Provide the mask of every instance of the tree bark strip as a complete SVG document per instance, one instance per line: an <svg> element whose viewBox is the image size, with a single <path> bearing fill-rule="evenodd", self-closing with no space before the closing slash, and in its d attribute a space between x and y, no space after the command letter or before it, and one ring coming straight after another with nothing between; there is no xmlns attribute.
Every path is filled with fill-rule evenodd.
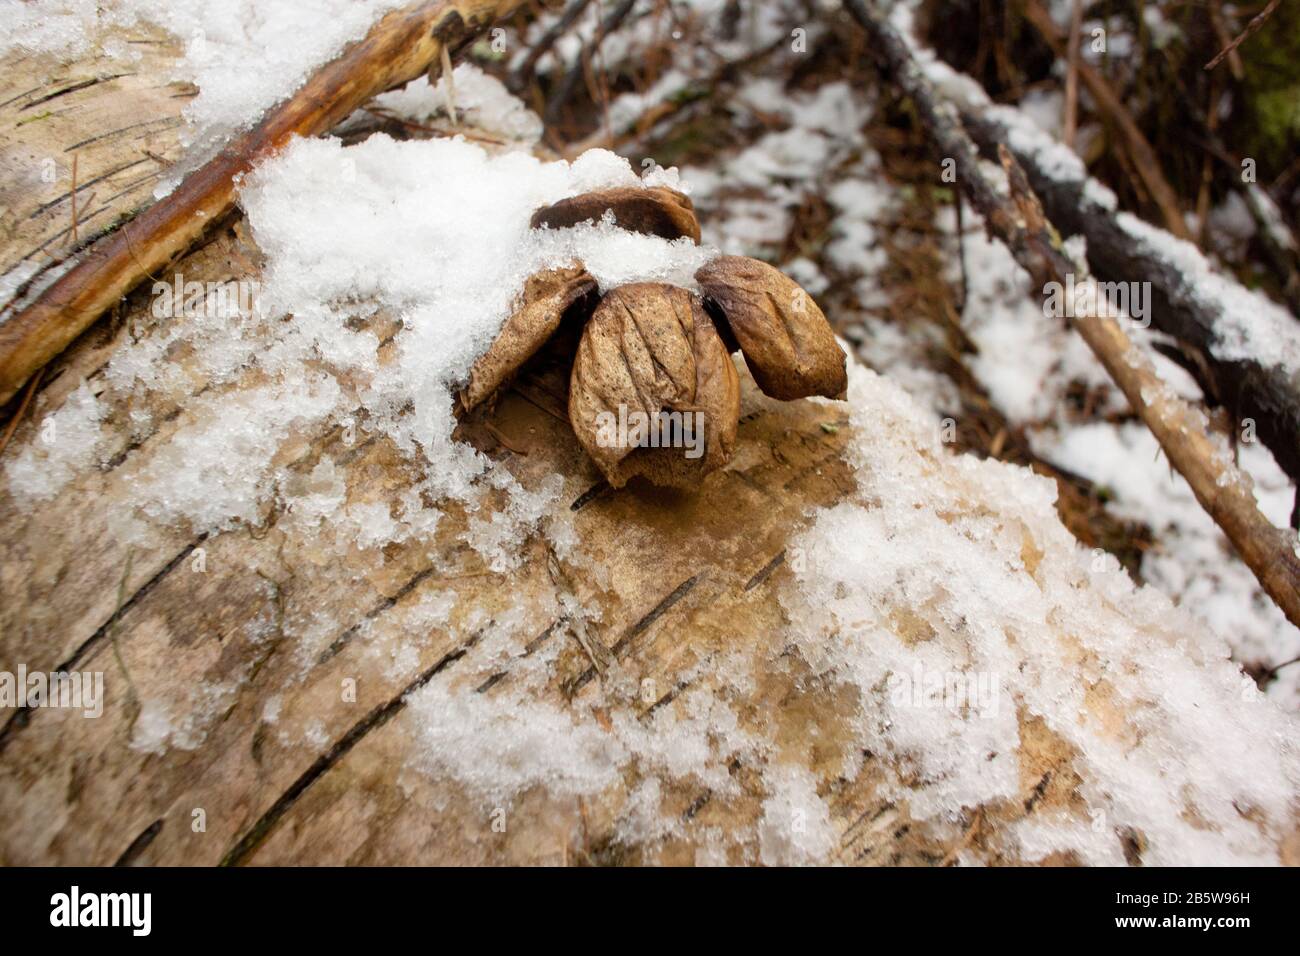
<svg viewBox="0 0 1300 956"><path fill-rule="evenodd" d="M13 49L0 59L0 273L7 281L4 297L41 281L41 275L76 252L71 226L71 165L77 161L76 201L79 238L86 244L152 203L157 181L181 155L180 132L186 126L181 114L193 95L193 86L172 79L182 55L182 42L156 26L140 24L113 37L133 52L130 59L110 57L100 47L74 59ZM16 310L12 299L0 305L0 321Z"/></svg>

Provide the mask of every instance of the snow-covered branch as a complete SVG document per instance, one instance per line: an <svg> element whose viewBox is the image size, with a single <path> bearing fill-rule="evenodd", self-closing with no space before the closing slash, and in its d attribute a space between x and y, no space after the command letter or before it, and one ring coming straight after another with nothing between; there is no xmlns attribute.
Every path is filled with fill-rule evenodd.
<svg viewBox="0 0 1300 956"><path fill-rule="evenodd" d="M1300 626L1300 548L1293 532L1276 528L1260 513L1248 481L1209 437L1206 417L1174 393L1158 376L1148 355L1136 346L1116 319L1097 310L1075 316L1071 321L1161 445L1170 462L1183 475L1203 507L1219 525L1265 589L1292 622ZM873 39L873 48L891 79L914 104L921 122L944 156L955 160L960 185L989 225L1039 287L1071 285L1086 277L1086 267L1068 257L1023 173L1006 145L1000 145L1000 159L1008 180L1006 190L983 168L978 151L951 104L942 98L918 63L911 46L875 0L846 0L846 7Z"/></svg>

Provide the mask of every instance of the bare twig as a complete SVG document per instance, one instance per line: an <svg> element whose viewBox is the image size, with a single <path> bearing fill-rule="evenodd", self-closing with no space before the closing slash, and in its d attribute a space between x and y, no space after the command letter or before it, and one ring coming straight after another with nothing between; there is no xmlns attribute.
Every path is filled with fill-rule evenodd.
<svg viewBox="0 0 1300 956"><path fill-rule="evenodd" d="M1228 47L1231 42L1223 16L1221 0L1212 0L1209 8L1211 25L1214 32L1222 47ZM1239 81L1244 79L1245 74L1244 65L1239 52L1234 49L1228 51L1228 61L1233 77Z"/></svg>
<svg viewBox="0 0 1300 956"><path fill-rule="evenodd" d="M510 76L508 86L511 91L517 93L523 89L532 79L538 62L572 26L592 0L572 0L555 23L544 33L532 47L521 64Z"/></svg>
<svg viewBox="0 0 1300 956"><path fill-rule="evenodd" d="M1080 61L1077 67L1080 78L1087 87L1097 106L1121 131L1132 155L1138 174L1161 213L1166 229L1178 237L1191 241L1192 237L1183 216L1177 195L1164 175L1158 155L1122 101L1102 74L1085 62ZM1026 0L1024 10L1026 19L1031 23L1059 58L1065 59L1069 54L1054 22L1039 0Z"/></svg>
<svg viewBox="0 0 1300 956"><path fill-rule="evenodd" d="M1264 23L1273 13L1279 5L1280 0L1271 0L1262 12L1251 20L1241 34L1216 55L1204 68L1207 72L1213 70L1223 59L1231 54L1248 38L1260 29Z"/></svg>
<svg viewBox="0 0 1300 956"><path fill-rule="evenodd" d="M444 45L440 53L441 77L445 81L446 108L450 122L454 127L457 122L457 116L455 86L452 66L449 49Z"/></svg>
<svg viewBox="0 0 1300 956"><path fill-rule="evenodd" d="M1065 88L1065 101L1063 125L1063 141L1067 147L1074 149L1077 129L1078 103L1078 76L1080 57L1081 30L1083 15L1083 0L1074 0L1069 37L1068 66Z"/></svg>
<svg viewBox="0 0 1300 956"><path fill-rule="evenodd" d="M699 102L701 98L683 94L694 89L712 91L731 81L734 74L766 59L777 50L785 47L788 40L783 36L767 46L733 60L721 58L717 67L706 77L685 82L676 94L652 104L617 130L600 129L583 139L566 147L562 152L570 161L588 149L600 147L616 150L636 141L661 123L680 112L690 104Z"/></svg>
<svg viewBox="0 0 1300 956"><path fill-rule="evenodd" d="M562 108L572 94L578 83L583 78L586 59L595 53L599 48L605 37L619 28L637 0L619 0L616 6L608 13L587 45L561 79L546 108L545 121L548 126L554 126L558 119Z"/></svg>
<svg viewBox="0 0 1300 956"><path fill-rule="evenodd" d="M186 250L234 207L235 179L296 136L314 136L331 128L373 96L424 73L446 45L457 50L496 19L512 12L523 0L423 0L389 13L362 39L320 69L294 94L267 112L256 126L231 141L217 156L185 178L176 190L91 248L80 262L48 287L34 302L0 326L0 404L12 397L33 372L44 365L149 274Z"/></svg>
<svg viewBox="0 0 1300 956"><path fill-rule="evenodd" d="M1259 511L1252 492L1210 440L1203 418L1160 380L1150 359L1135 346L1117 320L1108 316L1089 314L1072 318L1072 323L1153 434L1173 467L1184 477L1203 507L1223 531L1265 590L1294 624L1300 625L1300 560L1294 533L1275 528ZM876 0L845 0L845 5L872 38L872 47L899 89L911 99L921 122L944 155L955 158L962 186L994 235L1001 239L1038 286L1066 282L1079 268L1066 256L1020 166L1003 143L999 155L1010 189L1003 193L980 165L978 152L952 107L942 102L918 66L907 43L889 23Z"/></svg>
<svg viewBox="0 0 1300 956"><path fill-rule="evenodd" d="M43 370L41 368L30 380L23 399L0 440L0 455L5 450L30 404L39 385Z"/></svg>

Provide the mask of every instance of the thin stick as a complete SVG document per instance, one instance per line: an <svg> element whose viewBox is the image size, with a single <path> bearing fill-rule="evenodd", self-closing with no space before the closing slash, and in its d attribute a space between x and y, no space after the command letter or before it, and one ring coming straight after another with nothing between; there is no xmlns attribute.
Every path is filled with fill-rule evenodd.
<svg viewBox="0 0 1300 956"><path fill-rule="evenodd" d="M187 250L203 235L209 225L218 222L234 207L236 178L298 136L313 136L327 131L376 94L420 76L439 58L443 46L459 49L496 19L512 13L523 0L423 0L387 14L360 40L318 71L294 94L272 109L251 129L231 141L217 156L185 178L177 189L91 248L79 263L53 283L33 303L0 325L0 404L10 399L27 379L151 273Z"/></svg>
<svg viewBox="0 0 1300 956"><path fill-rule="evenodd" d="M19 407L0 441L0 455L5 450L22 419L35 394L44 370L40 369L29 381L25 395Z"/></svg>
<svg viewBox="0 0 1300 956"><path fill-rule="evenodd" d="M1178 196L1164 175L1158 155L1122 101L1101 73L1080 60L1077 67L1079 76L1096 102L1097 107L1118 126L1128 144L1138 174L1162 214L1166 229L1181 239L1193 240L1181 210ZM1059 58L1065 59L1068 55L1054 21L1038 0L1026 0L1024 11L1025 18L1033 25Z"/></svg>
<svg viewBox="0 0 1300 956"><path fill-rule="evenodd" d="M444 45L441 51L441 73L446 85L446 106L450 122L453 127L457 124L456 100L454 78L449 49Z"/></svg>
<svg viewBox="0 0 1300 956"><path fill-rule="evenodd" d="M537 63L571 27L592 0L573 0L558 19L542 36L530 50L518 69L509 77L508 88L518 94L533 77Z"/></svg>
<svg viewBox="0 0 1300 956"><path fill-rule="evenodd" d="M1069 56L1065 90L1065 107L1063 125L1063 141L1067 147L1074 150L1077 127L1078 101L1078 75L1080 56L1081 31L1083 11L1083 0L1074 0L1069 39Z"/></svg>
<svg viewBox="0 0 1300 956"><path fill-rule="evenodd" d="M694 87L712 91L731 80L733 74L763 61L787 43L787 38L783 36L767 46L734 60L719 59L719 64L711 74L698 80L686 81L674 96L648 107L618 130L597 130L584 139L566 146L562 151L565 158L572 160L590 148L603 147L616 150L637 141L664 120L678 113L699 100L679 95Z"/></svg>
<svg viewBox="0 0 1300 956"><path fill-rule="evenodd" d="M589 43L579 55L575 62L564 75L547 105L544 119L548 126L554 126L558 120L561 109L573 92L579 80L583 78L585 64L584 57L589 57L598 49L606 36L618 29L635 4L636 0L620 0L617 4L603 20Z"/></svg>
<svg viewBox="0 0 1300 956"><path fill-rule="evenodd" d="M1219 43L1223 46L1229 45L1231 40L1226 27L1223 17L1221 0L1212 0L1210 7L1210 16L1212 28ZM1232 50L1227 57L1233 77L1239 81L1243 79L1245 75L1244 64L1238 51Z"/></svg>
<svg viewBox="0 0 1300 956"><path fill-rule="evenodd" d="M1271 0L1264 10L1249 22L1247 26L1239 36L1230 43L1205 66L1204 70L1211 71L1226 57L1234 52L1245 40L1258 31L1279 5L1280 0Z"/></svg>
<svg viewBox="0 0 1300 956"><path fill-rule="evenodd" d="M1300 626L1300 556L1295 533L1275 528L1259 511L1253 493L1210 440L1203 418L1161 380L1148 356L1135 346L1117 320L1107 316L1093 314L1073 317L1072 323L1158 441L1172 467L1182 475L1207 513L1219 526L1265 590L1293 624ZM1005 143L999 143L999 156L1008 181L1009 193L1002 192L983 169L974 144L949 104L942 102L914 59L908 44L889 23L876 0L845 0L845 5L874 41L871 45L896 85L914 104L918 118L944 155L956 158L960 182L992 233L1000 238L1039 288L1058 282L1062 288L1079 268L1062 251L1058 234L1044 216L1039 201Z"/></svg>

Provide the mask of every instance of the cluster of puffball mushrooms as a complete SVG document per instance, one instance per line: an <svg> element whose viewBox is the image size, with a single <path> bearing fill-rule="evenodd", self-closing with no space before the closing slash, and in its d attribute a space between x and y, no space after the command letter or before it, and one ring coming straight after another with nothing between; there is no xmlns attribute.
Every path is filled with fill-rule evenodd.
<svg viewBox="0 0 1300 956"><path fill-rule="evenodd" d="M528 279L514 309L488 351L474 365L459 400L467 412L491 399L549 341L564 320L584 323L570 377L568 415L576 437L614 488L638 474L659 485L692 488L731 459L739 419L739 380L730 354L739 349L758 387L769 396L786 401L815 395L843 399L847 384L845 357L822 311L800 286L769 264L744 256L717 256L694 273L701 295L667 283L643 282L620 285L598 298L596 281L580 263L536 273ZM578 195L537 210L530 221L533 228L565 228L611 215L617 227L672 240L688 237L698 245L701 232L689 197L665 187L620 187ZM631 410L653 421L663 412L694 413L703 424L703 448L688 456L683 449L604 441L598 426L604 414L618 416L621 408L625 420Z"/></svg>

